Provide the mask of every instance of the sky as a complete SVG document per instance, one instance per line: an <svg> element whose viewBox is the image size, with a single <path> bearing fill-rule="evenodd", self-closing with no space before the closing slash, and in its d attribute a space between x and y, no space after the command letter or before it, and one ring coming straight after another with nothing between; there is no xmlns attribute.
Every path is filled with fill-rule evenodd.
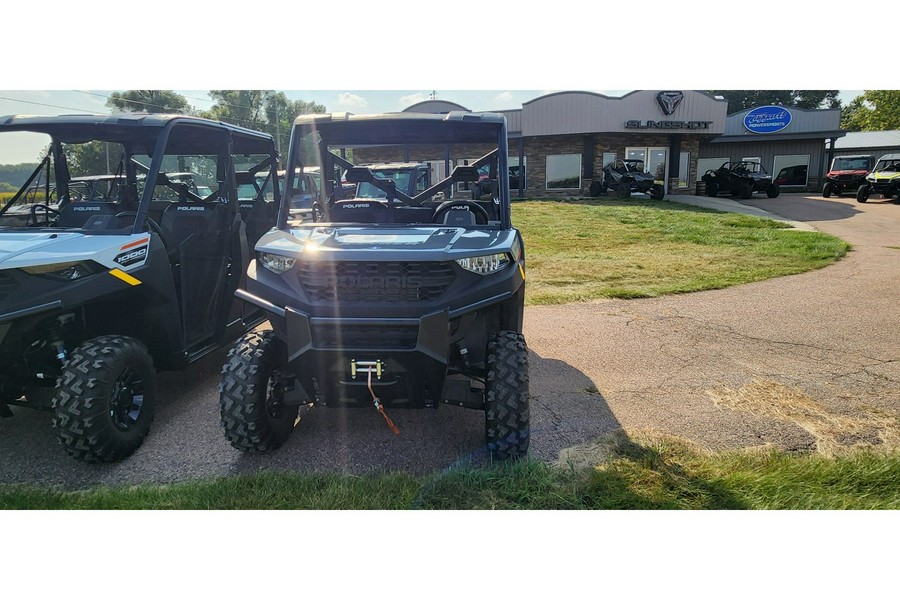
<svg viewBox="0 0 900 600"><path fill-rule="evenodd" d="M324 105L329 112L375 113L400 111L411 105L428 99L433 93L436 98L455 102L474 111L486 111L521 108L523 103L548 93L561 90L544 89L482 90L395 90L356 89L352 90L283 90L290 99L312 101ZM105 104L110 93L121 89L83 89L79 90L0 90L0 115L24 114L49 115L76 113L109 113L110 109ZM0 138L0 164L15 164L25 162L36 162L47 141L46 137L33 134L3 134ZM208 90L175 89L176 92L185 96L190 104L200 111L210 108L215 102L208 97ZM576 88L612 96L620 96L631 90L613 90ZM862 92L858 90L848 90L841 93L841 100L846 104Z"/></svg>

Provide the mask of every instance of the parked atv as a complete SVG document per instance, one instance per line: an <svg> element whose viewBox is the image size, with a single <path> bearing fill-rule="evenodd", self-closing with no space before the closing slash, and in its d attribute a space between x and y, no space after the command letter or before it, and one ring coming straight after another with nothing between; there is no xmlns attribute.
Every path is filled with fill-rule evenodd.
<svg viewBox="0 0 900 600"><path fill-rule="evenodd" d="M447 114L301 115L294 121L287 172L300 168L301 149L317 148L313 162L332 177L323 177L315 223L288 223L288 204L282 206L277 230L261 237L240 298L266 311L273 330L248 334L230 351L220 386L221 423L227 440L237 449L250 452L278 449L292 433L300 405L368 407L394 431L398 430L387 414L398 408L437 408L442 402L484 411L486 447L492 456L501 459L523 456L530 445L528 352L523 332L525 256L522 238L511 222L508 177L497 181L497 199L443 201L454 184L479 182L479 167L494 162L491 172L507 172L506 118L499 114L451 112ZM371 168L357 165L341 157L341 148L355 147L354 157L378 152L380 146L405 145L412 155L425 156L437 146L459 159L476 144L491 150L468 165L456 166L448 177L424 189L402 189L398 179L384 178ZM378 189L377 197L335 198L342 176L362 190ZM284 196L294 193L289 183Z"/></svg>
<svg viewBox="0 0 900 600"><path fill-rule="evenodd" d="M760 164L754 161L740 161L736 162L727 162L717 169L707 171L700 179L705 182L707 196L714 197L723 192L729 192L734 196L738 196L742 199L751 199L753 192L765 192L769 198L776 198L780 193L779 185L773 183L771 177Z"/></svg>
<svg viewBox="0 0 900 600"><path fill-rule="evenodd" d="M887 154L880 158L872 171L866 175L864 182L857 191L857 201L864 204L873 192L880 193L884 199L890 199L900 191L900 154Z"/></svg>
<svg viewBox="0 0 900 600"><path fill-rule="evenodd" d="M656 179L654 175L644 171L644 161L639 159L618 159L603 166L602 177L599 181L593 181L589 190L592 197L598 197L611 189L615 191L616 197L622 199L629 198L632 193L645 193L655 200L663 200L665 190L663 182Z"/></svg>
<svg viewBox="0 0 900 600"><path fill-rule="evenodd" d="M856 191L865 181L866 175L872 170L874 163L874 157L870 155L859 155L857 156L842 156L833 158L830 171L826 175L826 182L823 187L823 197L828 198L833 194L839 197L846 191Z"/></svg>
<svg viewBox="0 0 900 600"><path fill-rule="evenodd" d="M70 456L88 462L110 462L125 458L138 448L149 431L157 401L155 370L179 369L235 339L264 318L261 311L247 312L234 297L250 260L243 214L269 210L263 203L243 209L237 203L235 168L258 170L277 164L272 137L218 122L180 116L131 114L110 116L0 117L0 139L28 135L50 140L48 153L18 192L0 211L0 415L10 417L17 406L52 410L57 439ZM106 170L106 160L90 160L103 143L118 166L115 176L94 178L115 182L115 190L85 196L78 193L93 168ZM59 204L45 203L54 187ZM273 227L276 213L271 211L266 229ZM205 187L211 192L207 198L196 194ZM276 207L282 197L275 189Z"/></svg>

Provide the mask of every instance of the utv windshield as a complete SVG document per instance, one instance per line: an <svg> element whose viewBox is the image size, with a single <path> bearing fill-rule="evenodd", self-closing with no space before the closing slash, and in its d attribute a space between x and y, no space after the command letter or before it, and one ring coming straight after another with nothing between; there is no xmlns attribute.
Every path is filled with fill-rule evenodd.
<svg viewBox="0 0 900 600"><path fill-rule="evenodd" d="M875 171L890 172L896 172L900 171L900 159L889 159L885 160L880 160L876 166Z"/></svg>
<svg viewBox="0 0 900 600"><path fill-rule="evenodd" d="M382 180L393 180L396 187L401 190L405 190L409 189L410 178L415 174L409 171L393 170L373 170L372 171L375 177ZM357 187L356 198L377 198L384 199L387 195L386 191L377 187L374 184L366 182L360 182Z"/></svg>
<svg viewBox="0 0 900 600"><path fill-rule="evenodd" d="M397 113L386 115L303 115L295 120L288 170L314 171L320 174L312 208L312 219L315 223L358 224L389 227L449 224L478 228L509 227L509 179L496 174L508 172L505 118L497 114L459 113L441 114ZM296 176L286 187L286 196L290 198L301 193ZM279 222L285 227L293 215L283 208ZM413 168L390 168L390 163L407 165Z"/></svg>
<svg viewBox="0 0 900 600"><path fill-rule="evenodd" d="M868 158L864 157L837 157L833 160L832 169L834 171L847 171L868 170L870 165Z"/></svg>
<svg viewBox="0 0 900 600"><path fill-rule="evenodd" d="M42 227L54 225L65 207L71 204L99 205L97 212L109 212L127 193L123 164L125 148L119 143L95 140L78 143L53 143L52 138L46 134L34 132L3 132L0 136L5 155L11 156L17 147L6 147L5 142L9 140L24 150L38 140L44 144L34 161L0 165L0 228Z"/></svg>

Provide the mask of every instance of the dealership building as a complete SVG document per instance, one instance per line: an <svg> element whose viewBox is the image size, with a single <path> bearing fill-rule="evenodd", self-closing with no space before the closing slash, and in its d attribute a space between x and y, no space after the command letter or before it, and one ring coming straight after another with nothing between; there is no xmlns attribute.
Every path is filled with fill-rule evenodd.
<svg viewBox="0 0 900 600"><path fill-rule="evenodd" d="M698 180L709 169L714 169L729 161L756 160L786 189L820 189L827 165L826 146L846 133L840 129L840 109L808 110L784 107L760 107L728 115L727 101L698 90L639 90L617 98L580 90L547 94L524 103L521 108L499 111L507 117L510 166L513 197L569 197L588 196L592 181L601 179L603 166L616 159L643 159L646 170L665 183L667 194L696 194ZM478 148L455 149L459 156L445 155L437 149L426 150L422 156L410 155L410 150L397 148L367 149L364 154L366 162L419 161L431 163L434 177L443 177L454 165L465 164L481 156ZM470 109L446 100L430 100L408 107L405 112L445 113Z"/></svg>

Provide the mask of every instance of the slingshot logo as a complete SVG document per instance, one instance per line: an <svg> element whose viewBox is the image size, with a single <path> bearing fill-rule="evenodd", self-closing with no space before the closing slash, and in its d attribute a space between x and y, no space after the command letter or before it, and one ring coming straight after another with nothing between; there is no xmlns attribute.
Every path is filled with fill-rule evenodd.
<svg viewBox="0 0 900 600"><path fill-rule="evenodd" d="M672 115L683 100L684 96L683 92L679 91L662 91L657 94L657 101L665 115Z"/></svg>

